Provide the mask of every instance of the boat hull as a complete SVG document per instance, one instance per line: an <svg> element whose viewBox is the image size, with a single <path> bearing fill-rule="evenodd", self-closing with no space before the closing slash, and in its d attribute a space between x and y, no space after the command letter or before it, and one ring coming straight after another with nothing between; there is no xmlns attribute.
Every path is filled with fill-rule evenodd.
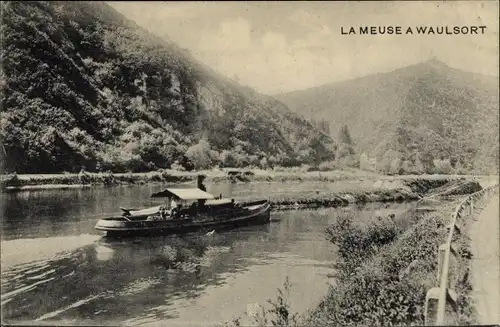
<svg viewBox="0 0 500 327"><path fill-rule="evenodd" d="M144 236L161 235L180 234L201 231L208 231L234 228L259 224L265 224L270 222L270 216L271 206L268 201L261 201L251 206L242 207L239 211L218 214L216 213L208 215L191 217L180 219L156 220L151 221L145 220L137 220L129 221L122 217L111 218L107 218L99 220L95 227L98 230L106 232L106 236L111 237Z"/></svg>

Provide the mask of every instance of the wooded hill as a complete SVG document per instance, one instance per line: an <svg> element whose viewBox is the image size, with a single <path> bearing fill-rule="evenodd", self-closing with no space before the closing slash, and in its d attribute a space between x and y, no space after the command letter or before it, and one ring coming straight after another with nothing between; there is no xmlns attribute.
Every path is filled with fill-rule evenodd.
<svg viewBox="0 0 500 327"><path fill-rule="evenodd" d="M434 59L386 73L379 74L290 93L276 95L275 98L286 104L289 108L323 124L327 122L330 126L331 133L337 133L347 124L358 154L366 153L364 160L372 158L377 169L387 172L464 172L498 173L499 149L499 110L498 77L474 74L449 67L443 63Z"/></svg>
<svg viewBox="0 0 500 327"><path fill-rule="evenodd" d="M217 165L234 166L254 166L313 164L332 159L337 148L332 139L272 97L262 95L218 74L191 57L186 50L148 33L104 3L98 2L1 2L3 46L1 48L4 68L1 73L1 121L2 163L4 171L22 173L79 171L83 165L87 170L142 171L174 167L205 168Z"/></svg>

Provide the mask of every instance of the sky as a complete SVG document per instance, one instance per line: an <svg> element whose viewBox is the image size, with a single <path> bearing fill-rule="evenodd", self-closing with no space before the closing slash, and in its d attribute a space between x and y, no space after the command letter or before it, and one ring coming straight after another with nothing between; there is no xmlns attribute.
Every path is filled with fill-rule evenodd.
<svg viewBox="0 0 500 327"><path fill-rule="evenodd" d="M283 93L392 70L434 58L442 61L449 66L472 72L498 76L499 64L498 32L499 28L498 1L463 1L345 2L340 1L330 2L299 1L295 2L178 2L108 2L111 6L142 27L189 50L195 58L228 77L265 94ZM341 35L341 27L346 31L352 26L399 26L404 29L409 26L487 26L483 35Z"/></svg>

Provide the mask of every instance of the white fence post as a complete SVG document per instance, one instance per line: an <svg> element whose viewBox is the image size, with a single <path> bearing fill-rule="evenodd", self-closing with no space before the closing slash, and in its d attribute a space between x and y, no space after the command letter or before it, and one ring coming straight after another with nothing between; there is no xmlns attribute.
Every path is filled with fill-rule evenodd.
<svg viewBox="0 0 500 327"><path fill-rule="evenodd" d="M442 271L444 259L446 253L446 249L447 245L445 244L441 244L439 247L438 252L439 250L438 257L438 263L437 280L439 284L439 282Z"/></svg>

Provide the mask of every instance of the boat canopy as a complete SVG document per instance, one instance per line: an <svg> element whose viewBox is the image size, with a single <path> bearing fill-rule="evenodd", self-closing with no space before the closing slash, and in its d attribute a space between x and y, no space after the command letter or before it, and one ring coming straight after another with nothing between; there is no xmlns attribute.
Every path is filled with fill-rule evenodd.
<svg viewBox="0 0 500 327"><path fill-rule="evenodd" d="M182 200L203 200L216 199L213 195L202 190L197 188L168 188L163 191L152 194L152 197L173 197Z"/></svg>

